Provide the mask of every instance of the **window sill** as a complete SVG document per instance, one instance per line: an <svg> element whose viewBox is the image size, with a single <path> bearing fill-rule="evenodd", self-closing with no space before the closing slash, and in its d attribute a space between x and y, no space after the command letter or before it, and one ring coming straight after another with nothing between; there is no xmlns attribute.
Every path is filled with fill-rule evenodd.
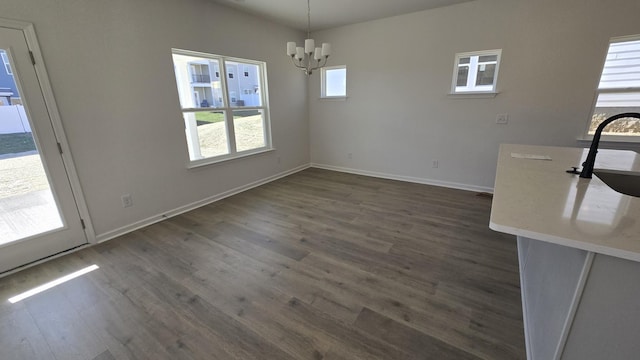
<svg viewBox="0 0 640 360"><path fill-rule="evenodd" d="M623 136L602 135L599 143L610 144L640 144L640 135L636 136L627 136L623 135ZM591 143L593 139L593 135L587 135L577 138L578 143Z"/></svg>
<svg viewBox="0 0 640 360"><path fill-rule="evenodd" d="M324 101L345 101L349 98L346 96L331 96L329 97L320 97L319 100Z"/></svg>
<svg viewBox="0 0 640 360"><path fill-rule="evenodd" d="M496 92L459 92L457 93L449 93L447 96L454 99L458 99L489 98L494 98L500 93Z"/></svg>
<svg viewBox="0 0 640 360"><path fill-rule="evenodd" d="M201 160L190 161L186 168L190 169L194 169L206 166L219 164L248 157L253 156L259 155L275 151L275 148L271 147L272 148L262 148L255 150L251 150L231 155L225 155L213 158L199 159Z"/></svg>

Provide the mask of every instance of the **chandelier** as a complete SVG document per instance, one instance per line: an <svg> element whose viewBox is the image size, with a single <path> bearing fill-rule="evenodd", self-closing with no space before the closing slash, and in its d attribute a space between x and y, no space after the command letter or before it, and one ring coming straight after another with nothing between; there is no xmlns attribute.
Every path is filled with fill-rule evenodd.
<svg viewBox="0 0 640 360"><path fill-rule="evenodd" d="M302 70L308 76L312 74L314 70L324 67L331 52L331 45L328 43L323 43L321 47L315 47L315 41L310 38L310 0L307 0L308 9L307 16L307 37L304 43L304 47L298 47L295 42L287 42L287 55L290 56L294 65Z"/></svg>

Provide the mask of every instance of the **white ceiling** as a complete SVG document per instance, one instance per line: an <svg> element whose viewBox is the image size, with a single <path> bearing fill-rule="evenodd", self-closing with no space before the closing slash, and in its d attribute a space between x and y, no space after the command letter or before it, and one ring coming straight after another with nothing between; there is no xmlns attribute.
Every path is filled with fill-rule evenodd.
<svg viewBox="0 0 640 360"><path fill-rule="evenodd" d="M313 31L382 18L466 2L472 0L311 0L311 30ZM307 31L307 0L213 0L212 1L286 25L297 29Z"/></svg>

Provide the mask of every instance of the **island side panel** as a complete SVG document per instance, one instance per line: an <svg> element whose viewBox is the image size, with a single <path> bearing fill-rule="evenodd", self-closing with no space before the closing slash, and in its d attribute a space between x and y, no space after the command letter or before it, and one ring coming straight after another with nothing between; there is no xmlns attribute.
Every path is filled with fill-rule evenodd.
<svg viewBox="0 0 640 360"><path fill-rule="evenodd" d="M554 359L558 343L563 337L563 331L572 306L576 289L578 285L587 256L586 251L522 237L518 237L519 251L519 257L521 261L521 288L523 299L523 315L525 319L525 333L527 337L527 351L529 360L545 360Z"/></svg>
<svg viewBox="0 0 640 360"><path fill-rule="evenodd" d="M604 255L598 254L594 259L590 274L566 344L562 359L567 360L602 359L640 359L640 263Z"/></svg>
<svg viewBox="0 0 640 360"><path fill-rule="evenodd" d="M527 299L525 295L524 276L528 251L529 244L532 240L527 238L518 236L517 239L517 243L519 266L519 271L521 290L521 298L523 313L523 319L525 342L526 349L527 359L532 359L531 350L530 340L528 332L529 330L528 322L528 318L526 309L528 309L526 302Z"/></svg>

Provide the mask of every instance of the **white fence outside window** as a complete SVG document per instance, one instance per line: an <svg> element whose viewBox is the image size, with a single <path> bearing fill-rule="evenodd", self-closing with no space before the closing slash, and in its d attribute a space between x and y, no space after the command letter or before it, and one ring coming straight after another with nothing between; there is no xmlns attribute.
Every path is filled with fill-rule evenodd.
<svg viewBox="0 0 640 360"><path fill-rule="evenodd" d="M23 106L21 105L11 105L9 106L0 106L0 134L23 133L30 133L31 130L27 116Z"/></svg>

